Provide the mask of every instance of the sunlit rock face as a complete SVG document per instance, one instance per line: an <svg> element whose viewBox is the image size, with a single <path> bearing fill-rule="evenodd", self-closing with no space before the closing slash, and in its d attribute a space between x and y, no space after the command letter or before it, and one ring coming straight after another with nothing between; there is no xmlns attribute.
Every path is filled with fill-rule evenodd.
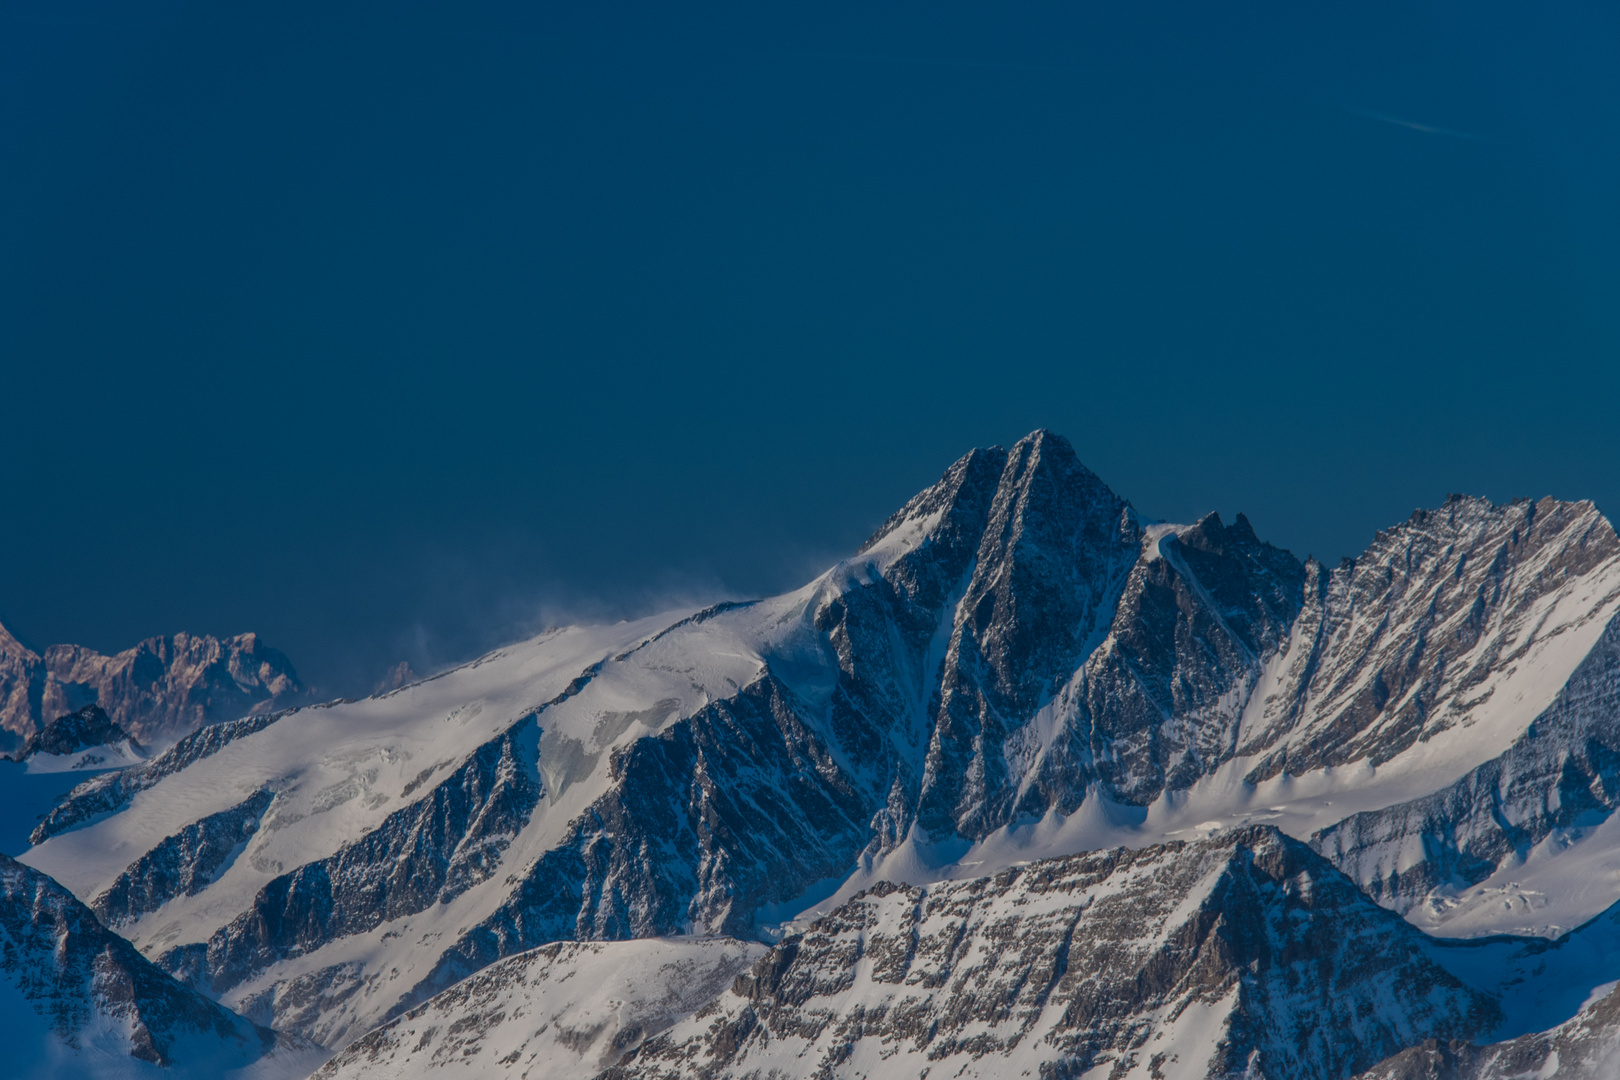
<svg viewBox="0 0 1620 1080"><path fill-rule="evenodd" d="M129 735L146 744L166 744L205 724L271 710L303 700L306 691L287 657L249 633L223 639L186 633L147 639L131 649L109 657L77 645L53 645L41 655L25 647L0 626L0 728L21 743L55 718L96 704Z"/></svg>
<svg viewBox="0 0 1620 1080"><path fill-rule="evenodd" d="M1577 660L1613 615L1613 602L1620 593L1620 537L1593 504L1525 500L1499 507L1479 498L1454 496L1436 511L1417 511L1407 523L1382 531L1364 554L1330 572L1312 566L1305 610L1295 630L1299 648L1240 749L1261 758L1250 774L1252 780L1363 761L1379 767L1415 745L1472 721L1515 668L1533 675L1566 636L1579 639ZM1554 691L1571 672L1560 662L1550 672Z"/></svg>

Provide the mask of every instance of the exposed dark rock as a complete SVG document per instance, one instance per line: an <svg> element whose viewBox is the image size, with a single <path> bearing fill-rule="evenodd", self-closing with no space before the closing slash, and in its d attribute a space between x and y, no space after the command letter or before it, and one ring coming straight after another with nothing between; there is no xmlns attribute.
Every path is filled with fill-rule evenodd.
<svg viewBox="0 0 1620 1080"><path fill-rule="evenodd" d="M1456 723L1491 678L1519 663L1540 640L1534 631L1550 595L1620 554L1620 537L1591 502L1519 501L1499 507L1482 498L1454 496L1435 511L1417 511L1407 523L1380 532L1364 554L1329 573L1313 565L1307 604L1295 634L1300 640L1299 659L1240 753L1265 755L1248 777L1254 783L1286 771L1296 774L1365 759L1376 766ZM1607 597L1592 597L1587 602L1595 608Z"/></svg>
<svg viewBox="0 0 1620 1080"><path fill-rule="evenodd" d="M425 797L389 815L376 830L330 856L277 877L260 890L251 907L201 945L181 946L160 957L161 966L221 994L276 960L297 956L335 939L369 930L389 920L445 902L494 873L502 851L530 816L542 793L535 759L538 728L532 715L474 752L465 763Z"/></svg>
<svg viewBox="0 0 1620 1080"><path fill-rule="evenodd" d="M217 752L230 742L261 730L282 717L284 712L251 716L235 721L205 727L182 739L162 754L143 764L93 777L74 789L64 801L52 810L30 836L30 843L38 845L50 837L126 808L137 793L151 787L167 776L175 774L194 762Z"/></svg>
<svg viewBox="0 0 1620 1080"><path fill-rule="evenodd" d="M94 899L92 908L102 920L114 926L156 909L179 895L196 895L226 870L257 829L259 821L274 797L270 791L260 790L236 806L207 817L164 839L129 867L110 888Z"/></svg>
<svg viewBox="0 0 1620 1080"><path fill-rule="evenodd" d="M1554 701L1505 752L1437 793L1387 808L1355 814L1316 835L1311 843L1384 905L1405 913L1442 885L1456 890L1481 882L1507 863L1525 858L1530 849L1557 831L1596 825L1620 807L1620 623L1609 625L1599 642Z"/></svg>
<svg viewBox="0 0 1620 1080"><path fill-rule="evenodd" d="M43 1019L53 1035L71 1048L100 1015L126 1032L129 1056L158 1065L174 1065L177 1047L185 1046L191 1052L237 1050L247 1063L274 1048L276 1036L185 987L150 963L127 941L103 928L88 909L49 877L0 854L0 978ZM37 1051L33 1046L9 1045L8 1053L21 1057ZM26 1040L30 1034L18 1029L7 1033L11 1040Z"/></svg>
<svg viewBox="0 0 1620 1080"><path fill-rule="evenodd" d="M74 754L94 747L109 745L129 740L138 751L140 746L96 704L88 704L76 712L59 716L29 738L20 754L16 755L16 760L24 760L36 754L64 756Z"/></svg>
<svg viewBox="0 0 1620 1080"><path fill-rule="evenodd" d="M1001 748L1059 688L1103 636L1137 554L1142 531L1128 505L1080 463L1065 439L1040 431L1014 446L1004 467L978 547L972 577L959 604L937 691L934 721L916 821L932 835L980 835L1007 821L1020 777L1009 775Z"/></svg>

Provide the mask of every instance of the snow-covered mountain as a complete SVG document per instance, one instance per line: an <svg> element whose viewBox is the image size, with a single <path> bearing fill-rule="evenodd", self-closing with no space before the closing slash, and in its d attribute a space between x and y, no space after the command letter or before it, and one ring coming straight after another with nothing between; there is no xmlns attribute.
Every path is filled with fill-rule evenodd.
<svg viewBox="0 0 1620 1080"><path fill-rule="evenodd" d="M9 1077L45 1080L58 1077L133 1078L293 1078L303 1076L326 1056L316 1046L262 1029L179 983L146 960L128 941L106 930L76 898L45 875L0 855L0 1029L5 1035L3 1071Z"/></svg>
<svg viewBox="0 0 1620 1080"><path fill-rule="evenodd" d="M8 733L18 746L55 718L97 704L130 736L149 744L164 744L204 724L283 707L303 699L306 691L287 657L249 633L224 639L184 633L148 639L111 657L78 645L54 645L36 654L0 625L0 735Z"/></svg>
<svg viewBox="0 0 1620 1080"><path fill-rule="evenodd" d="M145 749L97 705L88 704L76 712L57 717L28 739L14 760L26 763L29 772L88 772L123 767L145 760Z"/></svg>
<svg viewBox="0 0 1620 1080"><path fill-rule="evenodd" d="M1369 900L1308 848L1263 825L1203 841L1077 855L1010 869L990 878L911 888L882 883L783 943L711 1006L650 1041L608 1075L615 1080L786 1075L1005 1076L1262 1076L1276 1080L1340 1078L1422 1038L1465 1039L1498 1026L1501 1015L1494 998L1464 984L1430 957L1423 935Z"/></svg>
<svg viewBox="0 0 1620 1080"><path fill-rule="evenodd" d="M252 1019L341 1049L383 1023L453 1007L436 994L549 943L722 935L737 940L811 940L810 923L861 902L1021 887L1023 863L1122 847L1168 865L1239 841L1304 866L1315 850L1368 897L1356 916L1445 936L1529 933L1551 940L1620 901L1620 739L1612 703L1620 635L1620 538L1592 504L1455 498L1380 534L1364 556L1330 570L1264 543L1244 517L1174 526L1147 521L1081 464L1061 437L1039 431L1009 449L973 450L890 519L859 551L795 593L607 626L558 630L372 699L264 713L199 729L151 760L88 780L40 823L24 861L53 875L162 966ZM1373 1040L1382 1057L1443 1031L1410 1025ZM1490 985L1460 976L1457 1002L1497 1001ZM863 983L836 1007L877 1008L878 983ZM1443 1035L1512 1037L1468 1016ZM1170 1030L1157 1005L1133 1015L1134 1030ZM1051 1061L1127 1052L1123 1037ZM1376 1057L1338 1056L1333 1076L1374 1065ZM1259 1023L1229 1009L1218 1024ZM998 953L984 977L1000 986Z"/></svg>

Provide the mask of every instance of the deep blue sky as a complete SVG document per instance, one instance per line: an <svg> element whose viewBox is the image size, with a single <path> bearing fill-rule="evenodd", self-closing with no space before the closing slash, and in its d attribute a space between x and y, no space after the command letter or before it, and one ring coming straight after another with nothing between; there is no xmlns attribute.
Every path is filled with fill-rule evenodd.
<svg viewBox="0 0 1620 1080"><path fill-rule="evenodd" d="M1374 531L1457 489L1501 498L1549 493L1619 508L1620 18L1613 3L872 5L375 4L96 4L41 0L0 6L0 435L5 441L0 620L36 646L69 639L112 651L156 632L259 630L328 692L360 689L393 660L431 667L568 615L628 613L676 597L759 593L795 585L841 554L963 451L1050 426L1147 515L1176 519L1244 510L1273 542L1330 559L1361 550Z"/></svg>

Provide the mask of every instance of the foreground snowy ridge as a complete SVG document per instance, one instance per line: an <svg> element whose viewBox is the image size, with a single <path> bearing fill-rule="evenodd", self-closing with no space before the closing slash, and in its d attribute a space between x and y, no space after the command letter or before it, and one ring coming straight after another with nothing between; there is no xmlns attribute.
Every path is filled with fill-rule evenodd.
<svg viewBox="0 0 1620 1080"><path fill-rule="evenodd" d="M607 1080L788 1076L910 1077L941 1070L953 1076L1344 1078L1384 1057L1382 1078L1433 1051L1468 1061L1517 1061L1578 1040L1589 1057L1616 1041L1612 1003L1544 1033L1464 1052L1469 1040L1532 1028L1610 993L1600 959L1620 948L1620 907L1563 941L1500 937L1477 943L1434 940L1377 905L1306 845L1260 825L1210 839L1041 860L982 879L909 888L885 883L859 895L770 950L725 938L553 944L492 965L353 1044L322 1069L323 1080L456 1076L601 1076Z"/></svg>
<svg viewBox="0 0 1620 1080"><path fill-rule="evenodd" d="M79 901L49 878L0 854L0 1030L6 1033L5 1075L12 1077L179 1078L252 1077L267 1080L302 1077L325 1056L316 1046L260 1028L180 984L148 962L127 941L105 930Z"/></svg>
<svg viewBox="0 0 1620 1080"><path fill-rule="evenodd" d="M1273 1080L1332 1080L1424 1038L1467 1038L1496 1026L1501 1016L1492 997L1466 986L1426 954L1421 933L1375 905L1307 847L1263 826L1200 842L1091 853L1036 863L985 879L917 888L879 885L785 942L711 1006L647 1044L606 1075L616 1080L770 1076L913 1076L935 1071L948 1076L1261 1076Z"/></svg>
<svg viewBox="0 0 1620 1080"><path fill-rule="evenodd" d="M557 630L383 696L248 718L198 731L155 759L89 780L42 822L23 861L53 875L166 969L257 1022L339 1049L454 992L483 1016L491 985L459 982L553 943L720 935L735 940L809 940L807 927L864 892L863 905L916 888L929 898L1037 860L1099 850L1184 851L1263 823L1297 861L1308 843L1386 910L1435 935L1563 934L1620 901L1620 538L1592 504L1455 498L1381 533L1363 557L1330 570L1264 543L1244 517L1175 526L1145 522L1050 433L1037 432L1010 449L973 450L887 522L857 554L792 594L608 626ZM1131 1038L1097 1029L1062 1035L1064 1061L1108 1058L1127 1073ZM1425 1038L1518 1036L1489 1026L1424 1029L1390 1023L1387 1053ZM1580 1007L1559 997L1533 1021L1549 1028ZM1268 1076L1288 1073L1281 1041L1267 1043ZM1208 1016L1254 1016L1252 994ZM1131 1023L1169 1032L1172 1019L1151 1010ZM1490 1005L1494 984L1456 976ZM1375 1061L1333 1057L1338 1076ZM1516 971L1539 980L1520 942ZM832 1076L867 1070L828 1059Z"/></svg>

